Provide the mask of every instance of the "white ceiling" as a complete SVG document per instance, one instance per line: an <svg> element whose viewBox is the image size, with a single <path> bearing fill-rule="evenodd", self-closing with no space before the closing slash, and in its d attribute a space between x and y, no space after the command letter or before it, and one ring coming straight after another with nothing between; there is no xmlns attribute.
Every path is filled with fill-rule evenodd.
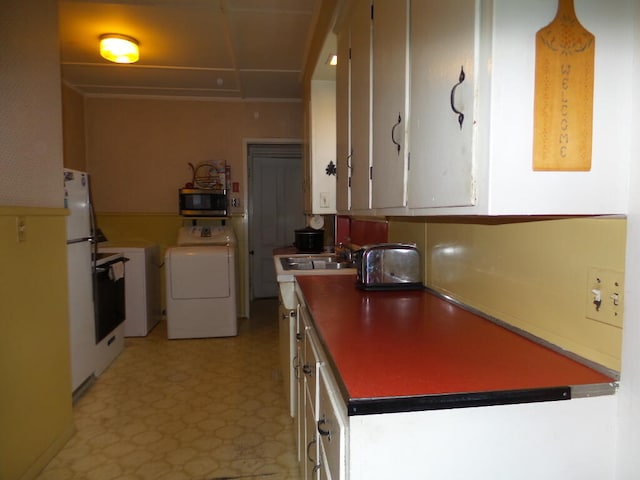
<svg viewBox="0 0 640 480"><path fill-rule="evenodd" d="M302 75L321 0L59 0L62 76L64 81L86 94L100 94L244 98L299 99L302 94ZM137 38L140 46L140 61L131 65L121 65L108 62L98 54L98 39L104 33L120 33Z"/></svg>

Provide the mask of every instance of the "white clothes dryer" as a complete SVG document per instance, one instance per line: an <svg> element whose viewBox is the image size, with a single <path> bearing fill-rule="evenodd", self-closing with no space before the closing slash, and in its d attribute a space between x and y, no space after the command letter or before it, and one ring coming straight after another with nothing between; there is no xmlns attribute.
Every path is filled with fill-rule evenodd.
<svg viewBox="0 0 640 480"><path fill-rule="evenodd" d="M231 227L216 227L195 226L181 228L178 233L178 246L169 248L165 253L167 334L169 339L219 337L236 336L238 331L235 278L235 236Z"/></svg>

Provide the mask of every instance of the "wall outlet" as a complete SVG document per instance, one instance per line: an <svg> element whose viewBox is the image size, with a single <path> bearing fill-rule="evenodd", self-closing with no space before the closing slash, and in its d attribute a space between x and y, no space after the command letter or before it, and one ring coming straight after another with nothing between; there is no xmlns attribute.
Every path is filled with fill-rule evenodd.
<svg viewBox="0 0 640 480"><path fill-rule="evenodd" d="M329 194L328 192L320 192L320 208L328 208L330 207L330 203Z"/></svg>
<svg viewBox="0 0 640 480"><path fill-rule="evenodd" d="M612 325L618 327L622 327L623 317L624 281L624 272L598 268L591 266L588 270L587 288L586 315L587 318Z"/></svg>

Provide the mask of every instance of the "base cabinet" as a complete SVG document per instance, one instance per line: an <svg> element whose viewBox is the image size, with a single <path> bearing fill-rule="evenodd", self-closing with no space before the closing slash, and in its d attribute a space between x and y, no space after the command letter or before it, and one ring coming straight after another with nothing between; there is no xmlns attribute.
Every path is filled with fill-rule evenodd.
<svg viewBox="0 0 640 480"><path fill-rule="evenodd" d="M380 480L394 478L465 480L470 479L495 480L561 480L566 479L597 480L614 479L616 395L582 398L563 401L375 415L349 416L349 480Z"/></svg>
<svg viewBox="0 0 640 480"><path fill-rule="evenodd" d="M338 388L325 360L319 341L303 307L298 312L300 337L299 354L302 360L299 369L301 373L298 382L301 400L298 404L297 442L300 470L303 480L346 480L346 408L338 392Z"/></svg>
<svg viewBox="0 0 640 480"><path fill-rule="evenodd" d="M329 479L334 480L443 479L519 480L564 479L598 480L614 478L616 452L615 429L618 398L616 394L557 401L478 407L348 416L346 402L338 383L339 373L334 371L299 292L297 357L302 361L293 363L297 376L298 396L296 419L300 470L304 480Z"/></svg>

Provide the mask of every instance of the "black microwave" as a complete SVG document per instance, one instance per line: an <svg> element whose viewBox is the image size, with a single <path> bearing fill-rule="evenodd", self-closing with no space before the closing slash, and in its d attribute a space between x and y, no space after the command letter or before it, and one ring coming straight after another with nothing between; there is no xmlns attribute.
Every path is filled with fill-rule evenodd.
<svg viewBox="0 0 640 480"><path fill-rule="evenodd" d="M179 215L192 217L213 216L227 216L228 211L227 206L227 197L225 191L217 190L195 189L179 189Z"/></svg>

